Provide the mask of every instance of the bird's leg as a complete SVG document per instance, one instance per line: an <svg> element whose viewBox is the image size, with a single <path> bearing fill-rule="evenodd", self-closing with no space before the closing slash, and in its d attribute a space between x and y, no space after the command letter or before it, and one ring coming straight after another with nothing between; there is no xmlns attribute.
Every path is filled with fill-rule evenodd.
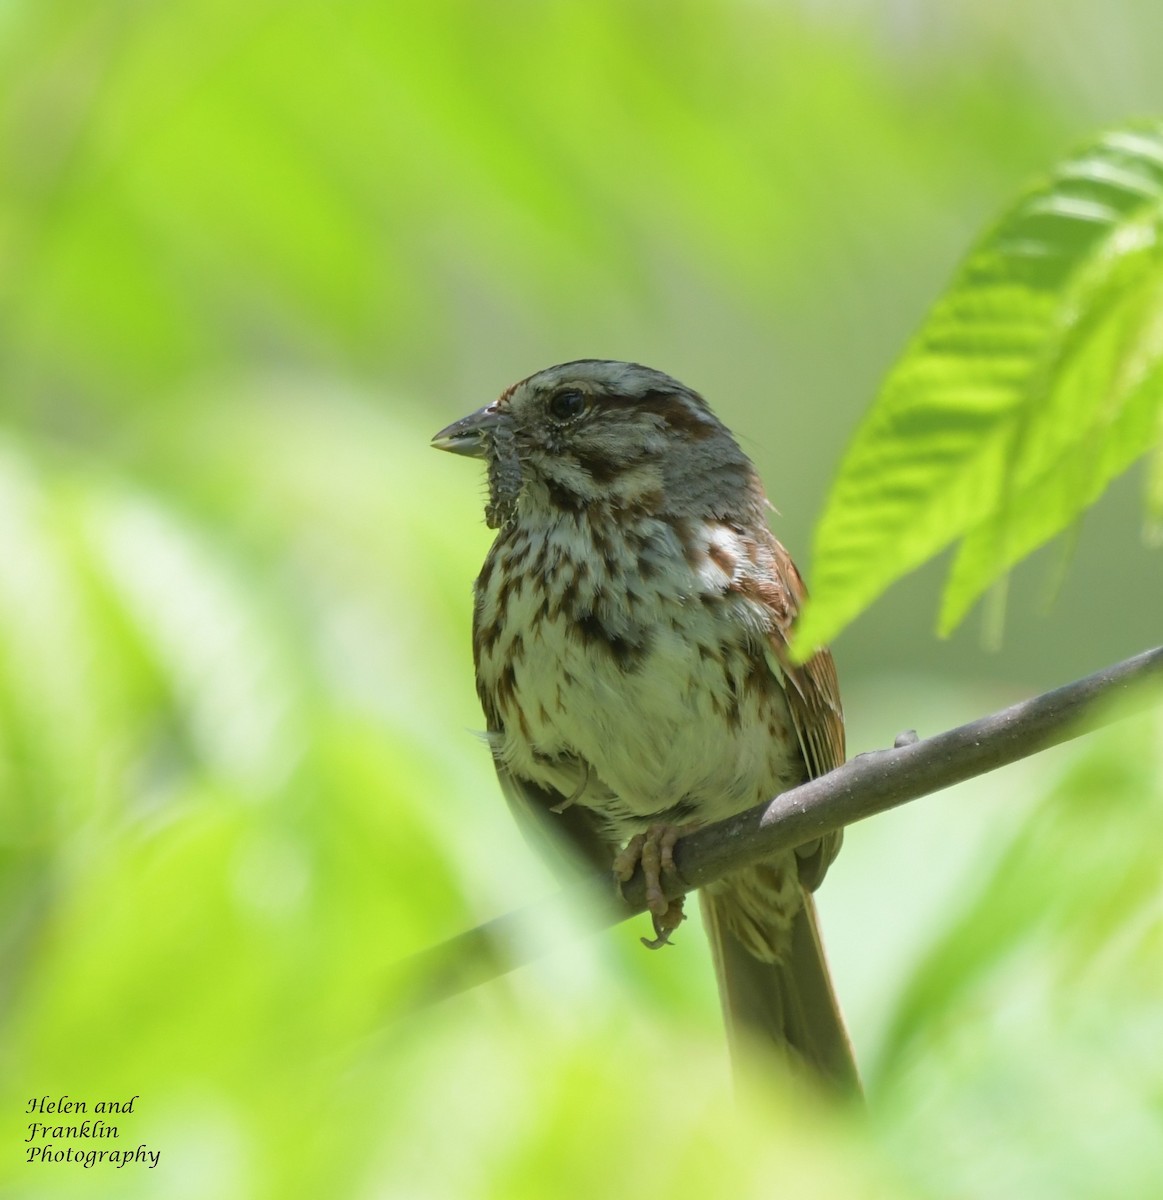
<svg viewBox="0 0 1163 1200"><path fill-rule="evenodd" d="M664 824L653 824L643 833L635 835L615 858L613 868L616 877L624 883L630 879L640 863L643 871L647 908L651 915L655 935L654 939L640 939L649 949L657 949L669 943L671 934L685 918L682 896L672 901L667 898L662 886L663 874L677 874L673 857L673 848L678 838L694 829L694 825L679 826Z"/></svg>

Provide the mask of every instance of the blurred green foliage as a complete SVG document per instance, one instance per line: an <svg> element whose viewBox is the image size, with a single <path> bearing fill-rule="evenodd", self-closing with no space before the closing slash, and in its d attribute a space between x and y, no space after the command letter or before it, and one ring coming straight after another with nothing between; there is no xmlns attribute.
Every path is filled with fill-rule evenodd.
<svg viewBox="0 0 1163 1200"><path fill-rule="evenodd" d="M1072 1197L1148 1194L1159 1173L1160 882L1151 839L1162 805L1158 726L1144 721L853 829L821 897L835 968L874 1102L865 1122L762 1076L732 1101L705 947L694 928L667 954L645 955L630 927L596 940L559 928L552 958L417 1017L394 1010L399 959L551 887L509 825L482 745L468 651L468 586L487 545L479 478L426 449L430 432L541 365L584 354L640 358L698 385L742 436L786 512L777 529L800 557L836 459L877 382L984 221L1074 143L1158 102L1163 14L1153 0L867 5L439 0L431 3L14 0L0 9L0 702L0 1189L17 1196L199 1197L693 1195ZM1116 532L1137 500L1114 487L1049 619L1015 604L1011 651L984 660L970 636L938 648L927 638L933 577L899 588L839 643L854 751L885 743L909 724L928 732L1157 641L1159 563ZM25 1163L29 1097L65 1093L92 1101L140 1096L118 1144L160 1149L158 1169Z"/></svg>

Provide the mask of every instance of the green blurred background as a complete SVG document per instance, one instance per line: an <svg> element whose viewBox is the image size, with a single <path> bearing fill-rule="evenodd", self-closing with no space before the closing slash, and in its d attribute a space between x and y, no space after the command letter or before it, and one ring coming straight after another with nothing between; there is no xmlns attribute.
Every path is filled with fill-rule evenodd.
<svg viewBox="0 0 1163 1200"><path fill-rule="evenodd" d="M431 433L541 366L579 356L637 358L703 390L758 464L779 511L773 526L810 574L811 528L844 445L883 375L977 233L1025 181L1102 127L1163 109L1163 10L1155 0L798 0L529 0L331 3L320 0L7 0L0 10L0 1188L15 1196L174 1197L732 1195L1043 1197L1152 1196L1163 1173L1163 919L1157 834L1163 794L1158 722L1139 722L853 829L820 899L836 973L874 1104L862 1123L767 1080L733 1105L706 951L695 928L663 955L642 952L633 927L594 940L555 926L556 955L417 1018L392 1013L396 959L543 894L553 885L510 827L483 746L471 672L468 587L488 544L479 471L427 448ZM897 586L836 644L854 751L887 744L906 726L927 734L1157 643L1163 561L1141 544L1136 477L1123 479L1074 535L1017 573L1002 652L987 653L972 622L947 642L932 637L940 563ZM138 1100L117 1144L161 1150L157 1169L25 1162L29 1096Z"/></svg>

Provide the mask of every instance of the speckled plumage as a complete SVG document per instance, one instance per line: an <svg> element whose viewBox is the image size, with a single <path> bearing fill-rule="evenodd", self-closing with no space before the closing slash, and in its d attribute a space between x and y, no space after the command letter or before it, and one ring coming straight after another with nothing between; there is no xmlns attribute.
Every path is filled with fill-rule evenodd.
<svg viewBox="0 0 1163 1200"><path fill-rule="evenodd" d="M475 586L474 645L477 684L499 776L511 807L532 839L549 848L559 833L588 861L608 868L624 843L653 824L707 824L749 807L844 761L843 724L832 657L823 650L805 665L793 665L787 652L788 633L805 593L794 563L766 526L767 501L753 466L700 396L668 376L637 364L584 360L547 369L509 388L498 401L438 435L436 445L485 458L489 465L489 521L499 531ZM817 958L819 949L808 891L819 883L840 844L836 836L713 884L704 908L721 978L728 1024L788 1026L788 995L776 1004L731 987L730 972L773 971L772 987L785 986L796 967L796 922L807 922ZM796 1046L797 1031L785 1027L767 1034ZM803 1060L828 1057L810 1045L798 1045ZM827 1018L843 1034L833 1000Z"/></svg>

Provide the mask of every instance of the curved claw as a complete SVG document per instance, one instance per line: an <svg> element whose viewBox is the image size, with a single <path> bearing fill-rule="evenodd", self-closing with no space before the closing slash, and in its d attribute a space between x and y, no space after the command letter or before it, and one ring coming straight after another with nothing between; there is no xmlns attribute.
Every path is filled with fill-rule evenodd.
<svg viewBox="0 0 1163 1200"><path fill-rule="evenodd" d="M686 917L683 908L685 898L681 897L669 903L667 908L663 914L652 914L652 922L656 936L654 939L640 938L643 945L652 950L660 949L663 945L671 945L670 935Z"/></svg>

